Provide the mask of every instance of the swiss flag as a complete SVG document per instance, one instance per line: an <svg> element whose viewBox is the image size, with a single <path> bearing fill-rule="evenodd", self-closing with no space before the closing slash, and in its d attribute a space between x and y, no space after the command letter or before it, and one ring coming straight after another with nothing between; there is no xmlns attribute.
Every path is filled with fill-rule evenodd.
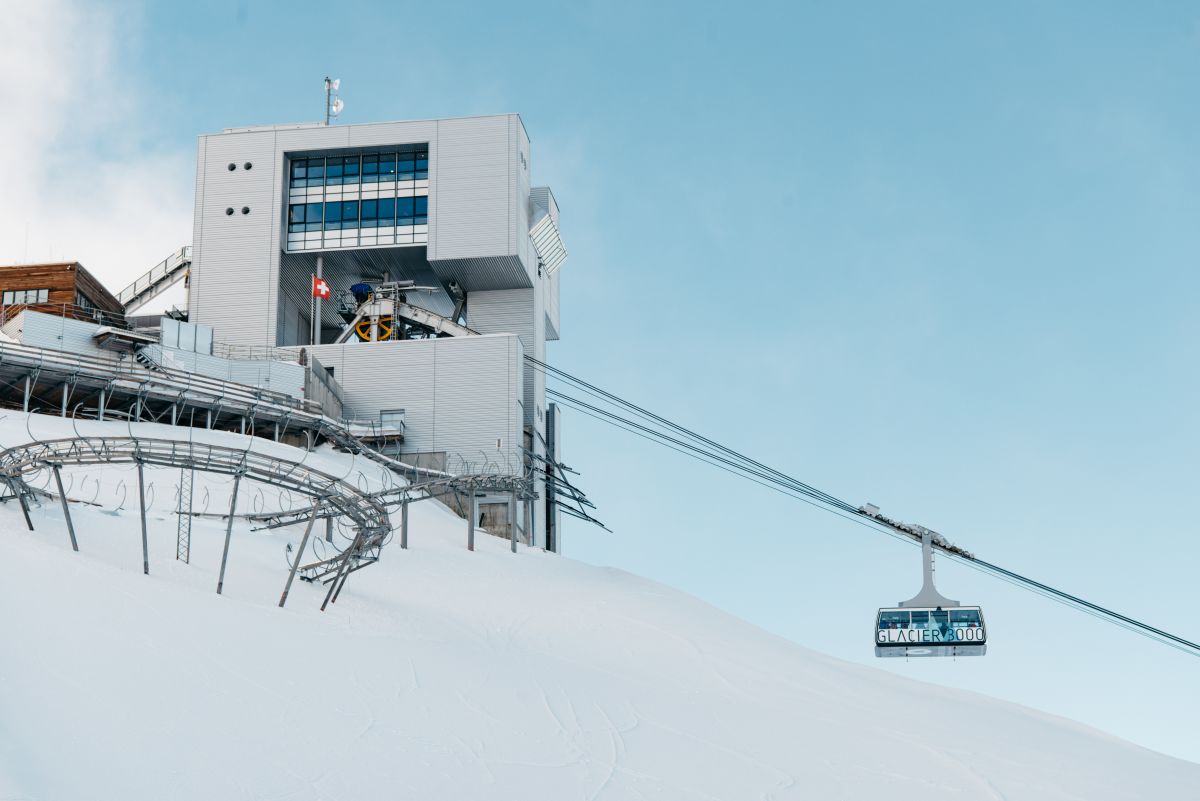
<svg viewBox="0 0 1200 801"><path fill-rule="evenodd" d="M314 274L312 277L312 296L318 298L327 300L331 298L331 290L329 286L325 281Z"/></svg>

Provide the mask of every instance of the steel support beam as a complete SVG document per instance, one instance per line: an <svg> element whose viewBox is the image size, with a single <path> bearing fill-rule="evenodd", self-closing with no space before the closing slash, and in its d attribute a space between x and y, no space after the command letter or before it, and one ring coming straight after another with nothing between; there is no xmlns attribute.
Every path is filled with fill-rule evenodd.
<svg viewBox="0 0 1200 801"><path fill-rule="evenodd" d="M149 575L148 548L148 542L145 497L143 467L142 462L138 460L137 467L141 531L143 558L144 574Z"/></svg>
<svg viewBox="0 0 1200 801"><path fill-rule="evenodd" d="M319 502L320 500L314 499L312 512L305 529L295 560L291 566L287 580L279 602L279 607L283 608L285 604L296 573L306 548L308 540L314 525L316 519Z"/></svg>
<svg viewBox="0 0 1200 801"><path fill-rule="evenodd" d="M65 519L70 540L73 550L77 552L79 551L72 520L69 509L68 500L62 484L59 465L55 464L52 468Z"/></svg>
<svg viewBox="0 0 1200 801"><path fill-rule="evenodd" d="M409 505L407 497L402 501L401 516L401 533L400 546L403 550L408 548Z"/></svg>
<svg viewBox="0 0 1200 801"><path fill-rule="evenodd" d="M229 513L217 588L217 594L222 594L224 578L230 545L233 524L239 486L242 477L239 473L235 477L230 505Z"/></svg>
<svg viewBox="0 0 1200 801"><path fill-rule="evenodd" d="M510 495L508 506L508 515L510 530L510 549L512 553L517 553L517 511L518 507L516 491L514 490Z"/></svg>
<svg viewBox="0 0 1200 801"><path fill-rule="evenodd" d="M475 491L473 485L469 489L469 499L468 508L469 512L468 529L468 550L474 551L475 535L475 531L477 519L477 505Z"/></svg>

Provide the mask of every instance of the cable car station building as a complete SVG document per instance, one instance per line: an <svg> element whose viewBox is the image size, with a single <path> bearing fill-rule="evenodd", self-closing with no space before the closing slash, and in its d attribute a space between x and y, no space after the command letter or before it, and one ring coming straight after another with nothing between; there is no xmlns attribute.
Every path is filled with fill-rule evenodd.
<svg viewBox="0 0 1200 801"><path fill-rule="evenodd" d="M403 427L402 457L411 464L438 470L519 473L533 459L556 447L555 410L546 406L543 374L525 364L525 354L544 362L547 341L559 338L559 268L566 256L558 231L558 207L549 188L532 186L530 140L518 114L466 118L337 126L314 124L235 128L199 137L188 322L212 329L215 341L254 348L285 349L329 386L341 417ZM541 536L546 530L545 509L540 504L533 525L535 543L555 547Z"/></svg>

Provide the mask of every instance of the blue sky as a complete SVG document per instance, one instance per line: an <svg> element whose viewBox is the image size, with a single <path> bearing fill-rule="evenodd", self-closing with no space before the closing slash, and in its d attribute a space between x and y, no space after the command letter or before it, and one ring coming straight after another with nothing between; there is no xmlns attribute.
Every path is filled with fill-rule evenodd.
<svg viewBox="0 0 1200 801"><path fill-rule="evenodd" d="M70 5L22 13L28 89L10 85L1 100L23 104L0 144L41 166L25 175L6 174L0 253L77 257L117 285L190 239L195 135L232 125L318 120L325 74L342 78L345 123L518 111L532 137L534 181L554 187L571 256L563 270L562 341L551 346L552 362L839 496L933 528L983 557L1194 638L1200 531L1192 513L1200 438L1200 383L1196 372L1200 238L1200 8L1188 3L661 4L230 3ZM795 641L849 660L872 664L873 610L914 594L919 582L916 550L567 412L566 453L614 534L569 524L566 554L656 577ZM879 665L916 678L977 690L1078 719L1165 752L1200 761L1195 660L956 565L938 563L943 593L985 607L993 638L987 658Z"/></svg>

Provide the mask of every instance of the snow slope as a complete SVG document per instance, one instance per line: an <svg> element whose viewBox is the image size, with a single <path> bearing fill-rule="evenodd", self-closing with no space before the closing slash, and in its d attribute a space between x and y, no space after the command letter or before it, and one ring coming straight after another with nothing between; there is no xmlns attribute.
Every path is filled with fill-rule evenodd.
<svg viewBox="0 0 1200 801"><path fill-rule="evenodd" d="M33 511L36 533L27 532L16 504L0 505L0 563L4 570L0 638L0 799L900 799L1112 800L1200 798L1200 766L1154 753L1063 719L977 695L924 684L813 653L652 581L523 548L514 556L504 541L482 536L476 553L465 551L465 523L431 502L412 507L410 550L391 544L380 563L354 574L339 602L320 614L321 588L297 581L284 611L275 607L286 576L285 544L299 542L301 528L254 533L243 520L236 524L224 596L214 594L224 527L218 519L196 520L191 565L174 561L173 487L178 471L147 470L155 485L150 534L151 576L143 576L133 470L95 467L72 471L67 495L100 505L72 504L81 553L71 553L60 508L48 502ZM0 411L0 446L72 433L69 421ZM310 457L368 487L388 480L370 463L327 451ZM197 484L197 509L206 495L213 513L226 507L231 479L215 476ZM275 490L244 488L240 510L288 503ZM194 436L287 452L287 447L227 434L193 432ZM85 433L127 433L126 423L89 424ZM177 437L182 430L142 424L138 434Z"/></svg>

